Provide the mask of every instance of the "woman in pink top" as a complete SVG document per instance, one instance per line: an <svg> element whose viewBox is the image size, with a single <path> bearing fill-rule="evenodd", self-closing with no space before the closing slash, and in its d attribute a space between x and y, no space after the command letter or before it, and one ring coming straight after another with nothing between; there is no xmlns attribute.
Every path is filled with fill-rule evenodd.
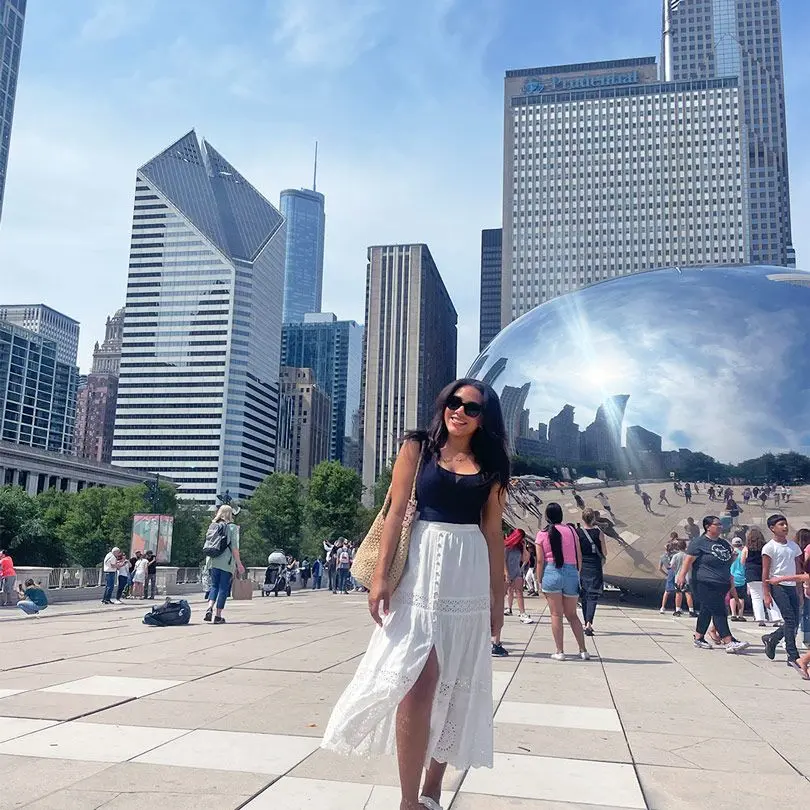
<svg viewBox="0 0 810 810"><path fill-rule="evenodd" d="M565 660L563 616L567 619L579 646L579 658L584 661L590 659L586 649L583 627L576 611L580 587L579 573L581 566L581 551L576 531L572 526L563 523L563 511L559 504L552 502L546 507L545 514L548 523L547 530L537 533L537 579L547 600L551 614L552 632L557 651L550 658L560 661Z"/></svg>

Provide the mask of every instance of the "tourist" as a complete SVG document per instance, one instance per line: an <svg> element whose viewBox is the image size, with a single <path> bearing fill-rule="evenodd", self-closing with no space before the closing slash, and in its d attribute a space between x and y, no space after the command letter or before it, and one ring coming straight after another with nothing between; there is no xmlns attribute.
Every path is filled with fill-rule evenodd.
<svg viewBox="0 0 810 810"><path fill-rule="evenodd" d="M303 557L301 561L299 568L301 579L302 589L307 589L308 582L311 576L311 566L307 557Z"/></svg>
<svg viewBox="0 0 810 810"><path fill-rule="evenodd" d="M319 556L312 564L312 590L320 589L321 587L323 568L323 563Z"/></svg>
<svg viewBox="0 0 810 810"><path fill-rule="evenodd" d="M48 607L48 598L46 592L30 578L25 581L25 588L18 586L18 592L19 598L16 606L28 615L33 615L38 617L42 611Z"/></svg>
<svg viewBox="0 0 810 810"><path fill-rule="evenodd" d="M766 542L762 531L757 527L750 527L746 533L745 546L742 551L742 559L745 570L747 590L751 600L754 617L760 627L766 627L768 620L775 624L783 621L778 606L774 603L767 609L764 604L762 574L762 550Z"/></svg>
<svg viewBox="0 0 810 810"><path fill-rule="evenodd" d="M802 552L801 564L803 571L810 576L810 529L806 528L798 529L796 537L796 542ZM802 605L802 617L801 621L802 641L804 647L810 649L810 598L804 598Z"/></svg>
<svg viewBox="0 0 810 810"><path fill-rule="evenodd" d="M752 496L752 491L750 487L747 487L743 490L742 494L744 506L748 506L750 500Z"/></svg>
<svg viewBox="0 0 810 810"><path fill-rule="evenodd" d="M137 552L137 558L132 573L132 598L144 598L144 588L148 572L149 560L141 552Z"/></svg>
<svg viewBox="0 0 810 810"><path fill-rule="evenodd" d="M768 497L768 491L763 488L760 492L759 498L761 502L761 506L763 510L765 510Z"/></svg>
<svg viewBox="0 0 810 810"><path fill-rule="evenodd" d="M785 580L777 580L777 584L771 584L771 580L780 577L794 577L798 574L802 574L802 551L794 541L788 539L789 526L786 517L780 514L772 514L767 521L767 525L773 536L762 548L762 575L764 604L767 608L773 603L778 605L784 624L762 638L767 657L772 660L775 658L776 648L779 642L784 639L788 665L801 673L802 669L798 662L799 655L796 643L796 635L800 622L800 598L795 579Z"/></svg>
<svg viewBox="0 0 810 810"><path fill-rule="evenodd" d="M741 652L751 645L733 640L729 628L724 595L731 589L732 596L737 597L730 569L733 552L728 542L720 537L721 521L717 516L707 516L702 521L704 533L689 544L686 557L676 578L677 587L683 588L690 573L692 574L692 586L700 608L695 631L694 646L701 649L712 649L712 645L704 639L712 622L727 653L734 654Z"/></svg>
<svg viewBox="0 0 810 810"><path fill-rule="evenodd" d="M512 616L513 600L517 597L520 622L524 624L533 624L534 620L525 610L523 587L523 565L527 556L525 540L525 532L518 527L504 539L505 551L505 571L507 595L507 606L504 612L505 616Z"/></svg>
<svg viewBox="0 0 810 810"><path fill-rule="evenodd" d="M337 552L334 547L330 547L327 558L328 588L333 594L337 592Z"/></svg>
<svg viewBox="0 0 810 810"><path fill-rule="evenodd" d="M646 491L642 491L641 496L642 501L646 511L652 513L653 511L651 507L651 497Z"/></svg>
<svg viewBox="0 0 810 810"><path fill-rule="evenodd" d="M683 539L676 539L673 543L674 552L671 558L670 565L670 570L675 591L675 606L673 614L676 617L681 617L683 600L685 595L690 617L697 618L698 614L694 611L694 603L691 588L691 573L688 574L682 586L678 586L677 581L677 577L686 558L687 541Z"/></svg>
<svg viewBox="0 0 810 810"><path fill-rule="evenodd" d="M536 562L536 548L533 542L527 542L527 556L523 568L524 581L526 586L527 596L539 596L539 587L535 576Z"/></svg>
<svg viewBox="0 0 810 810"><path fill-rule="evenodd" d="M397 456L392 476L391 505L385 521L380 555L367 603L377 627L352 682L337 702L322 742L324 748L367 756L397 752L401 793L400 810L421 810L438 807L446 764L460 770L493 764L492 669L489 642L503 628L504 550L501 523L510 470L505 431L499 400L490 386L474 380L458 380L440 393L429 430L409 434ZM422 462L417 481L418 520L412 529L406 566L401 582L392 594L387 577L420 458ZM419 787L424 763L429 763L421 793Z"/></svg>
<svg viewBox="0 0 810 810"><path fill-rule="evenodd" d="M608 497L601 491L595 496L600 502L605 510L610 514L611 518L615 519L614 515L611 508Z"/></svg>
<svg viewBox="0 0 810 810"><path fill-rule="evenodd" d="M16 571L14 565L13 558L3 548L0 552L0 577L1 581L0 590L0 599L2 599L2 606L11 606L16 600Z"/></svg>
<svg viewBox="0 0 810 810"><path fill-rule="evenodd" d="M686 518L685 531L687 536L687 540L690 541L695 538L699 536L700 532L699 528L696 524L694 518L690 516Z"/></svg>
<svg viewBox="0 0 810 810"><path fill-rule="evenodd" d="M105 589L103 593L101 603L104 604L112 604L114 590L115 590L118 571L120 566L119 561L120 549L117 547L113 547L104 558L102 568L104 579Z"/></svg>
<svg viewBox="0 0 810 810"><path fill-rule="evenodd" d="M157 560L153 551L149 549L146 553L146 558L148 562L147 572L144 593L144 598L153 599L155 598L156 590L156 580Z"/></svg>
<svg viewBox="0 0 810 810"><path fill-rule="evenodd" d="M687 482L684 486L684 494L685 500L687 504L691 503L692 497L692 492L690 484Z"/></svg>
<svg viewBox="0 0 810 810"><path fill-rule="evenodd" d="M571 525L563 524L563 511L559 504L552 502L546 507L545 514L548 527L537 534L537 577L551 613L552 633L556 649L551 659L565 661L563 617L568 621L579 647L579 657L583 660L590 659L585 644L583 627L576 610L580 589L579 571L581 567L581 554L579 541L576 531Z"/></svg>
<svg viewBox="0 0 810 810"><path fill-rule="evenodd" d="M671 539L666 546L664 551L659 559L659 572L663 574L664 578L664 593L663 591L661 606L659 610L659 614L665 614L667 610L670 595L676 594L675 579L675 574L671 567L672 557L675 552L675 548Z"/></svg>
<svg viewBox="0 0 810 810"><path fill-rule="evenodd" d="M731 566L731 573L734 581L735 591L735 596L730 596L729 606L731 614L729 619L733 622L744 622L748 620L744 617L745 603L745 595L747 582L745 570L745 560L743 556L743 539L737 536L732 539L733 558Z"/></svg>
<svg viewBox="0 0 810 810"><path fill-rule="evenodd" d="M659 498L658 505L665 504L669 506L671 505L667 497L667 493L665 487L659 491Z"/></svg>
<svg viewBox="0 0 810 810"><path fill-rule="evenodd" d="M116 556L118 568L117 571L117 588L115 597L112 602L115 604L121 604L122 598L125 598L125 593L129 587L131 570L131 562L120 549Z"/></svg>
<svg viewBox="0 0 810 810"><path fill-rule="evenodd" d="M577 532L580 547L581 559L580 582L580 599L582 607L584 626L584 634L588 636L594 636L593 624L596 608L604 588L603 573L603 564L606 558L606 549L605 536L599 527L594 524L596 518L594 510L587 508L582 511L582 528Z"/></svg>
<svg viewBox="0 0 810 810"><path fill-rule="evenodd" d="M342 593L347 594L349 587L349 577L351 565L351 556L347 539L343 538L342 544L337 552L337 573L334 593Z"/></svg>
<svg viewBox="0 0 810 810"><path fill-rule="evenodd" d="M804 603L810 602L810 572L804 572L791 576L788 575L771 577L768 582L773 586L782 585L790 583L796 583L797 587L800 582L803 589ZM796 664L801 676L805 680L810 680L810 651L807 651L797 659Z"/></svg>
<svg viewBox="0 0 810 810"><path fill-rule="evenodd" d="M226 623L222 613L227 599L230 594L235 570L241 576L245 570L239 555L239 529L233 521L233 508L228 504L220 506L209 529L209 533L216 524L224 524L227 535L227 545L224 551L216 557L207 556L205 564L210 573L211 579L208 607L202 621L218 624Z"/></svg>

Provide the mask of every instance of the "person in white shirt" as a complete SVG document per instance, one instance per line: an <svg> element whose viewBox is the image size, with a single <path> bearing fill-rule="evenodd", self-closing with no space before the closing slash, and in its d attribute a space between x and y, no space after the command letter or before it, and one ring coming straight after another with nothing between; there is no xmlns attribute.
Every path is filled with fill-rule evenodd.
<svg viewBox="0 0 810 810"><path fill-rule="evenodd" d="M787 665L799 672L804 678L804 673L799 661L799 655L796 643L796 635L800 620L802 605L802 594L795 581L787 581L773 582L772 577L793 576L802 573L802 552L798 545L787 537L789 529L786 517L780 514L775 514L768 517L767 524L774 537L762 548L762 566L763 600L766 608L770 608L774 601L779 608L785 623L774 632L761 636L768 659L774 660L778 643L784 638L787 655Z"/></svg>
<svg viewBox="0 0 810 810"><path fill-rule="evenodd" d="M144 592L144 588L149 562L145 556L140 556L137 560L133 572L133 598L143 598Z"/></svg>
<svg viewBox="0 0 810 810"><path fill-rule="evenodd" d="M119 566L119 561L120 549L114 546L103 559L103 569L105 589L101 600L102 604L112 604L113 598L113 593L115 589Z"/></svg>

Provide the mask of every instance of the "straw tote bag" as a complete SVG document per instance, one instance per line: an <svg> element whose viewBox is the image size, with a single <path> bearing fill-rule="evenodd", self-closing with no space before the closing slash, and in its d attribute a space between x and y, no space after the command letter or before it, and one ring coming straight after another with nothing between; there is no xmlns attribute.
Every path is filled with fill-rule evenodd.
<svg viewBox="0 0 810 810"><path fill-rule="evenodd" d="M351 567L351 576L365 587L370 588L381 550L381 543L384 525L391 503L391 488L389 487L384 503L356 554ZM416 485L423 458L423 448L422 446L412 484L410 496L402 522L400 534L388 574L388 579L392 591L396 588L402 576L409 551L410 536L413 524L418 518L416 499Z"/></svg>

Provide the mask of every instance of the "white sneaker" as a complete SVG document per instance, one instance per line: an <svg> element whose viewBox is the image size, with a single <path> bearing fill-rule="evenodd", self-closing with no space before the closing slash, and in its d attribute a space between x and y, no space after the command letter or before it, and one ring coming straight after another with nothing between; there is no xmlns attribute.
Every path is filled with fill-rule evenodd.
<svg viewBox="0 0 810 810"><path fill-rule="evenodd" d="M736 642L732 641L725 645L724 646L727 654L736 654L745 650L750 646L748 642Z"/></svg>
<svg viewBox="0 0 810 810"><path fill-rule="evenodd" d="M118 604L118 605L122 604L121 600L117 599L113 599L112 602L114 604Z"/></svg>
<svg viewBox="0 0 810 810"><path fill-rule="evenodd" d="M534 624L535 620L529 615L525 613L519 615L520 622L527 625Z"/></svg>
<svg viewBox="0 0 810 810"><path fill-rule="evenodd" d="M579 658L583 661L589 661L590 659L590 654L586 651L580 651L579 656Z"/></svg>
<svg viewBox="0 0 810 810"><path fill-rule="evenodd" d="M550 658L557 661L564 661L565 659L565 654L562 652L558 652L551 654Z"/></svg>
<svg viewBox="0 0 810 810"><path fill-rule="evenodd" d="M659 611L660 614L663 615L667 612L666 611L664 608L661 608Z"/></svg>

